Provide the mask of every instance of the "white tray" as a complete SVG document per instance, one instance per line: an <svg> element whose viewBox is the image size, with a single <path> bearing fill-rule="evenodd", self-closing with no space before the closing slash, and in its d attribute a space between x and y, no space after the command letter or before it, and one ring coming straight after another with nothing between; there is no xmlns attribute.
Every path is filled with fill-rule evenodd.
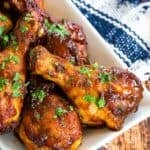
<svg viewBox="0 0 150 150"><path fill-rule="evenodd" d="M122 68L126 68L126 65L122 63L122 62L109 46L97 32L81 13L79 11L71 2L70 0L45 0L45 5L47 10L51 15L56 16L59 18L64 18L80 24L83 28L85 33L86 33L88 44L88 50L89 56L91 61L96 61L103 65L108 66L118 66ZM83 143L79 149L80 150L95 150L120 134L131 127L149 116L150 116L150 94L145 89L144 96L143 101L142 101L138 110L135 114L130 115L127 120L126 120L122 130L118 131L119 132L113 131L115 132L108 130L110 129L93 129L84 131ZM3 150L24 150L24 146L11 134L6 134L8 135L1 135L0 138L0 149Z"/></svg>

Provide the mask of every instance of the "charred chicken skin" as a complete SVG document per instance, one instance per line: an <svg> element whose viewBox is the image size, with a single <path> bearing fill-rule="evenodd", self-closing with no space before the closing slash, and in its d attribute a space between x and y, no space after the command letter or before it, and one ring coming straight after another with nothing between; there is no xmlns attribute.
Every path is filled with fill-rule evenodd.
<svg viewBox="0 0 150 150"><path fill-rule="evenodd" d="M49 32L52 30L49 30L48 21L47 23L45 19L45 25L47 28L47 35L48 41L46 46L50 52L63 58L66 59L73 64L79 65L88 64L89 64L87 53L87 44L85 35L83 31L82 27L77 24L67 21L62 21L59 23L52 23L54 24L59 27L58 28L58 29L61 28L61 30L62 34L58 34L57 32Z"/></svg>
<svg viewBox="0 0 150 150"><path fill-rule="evenodd" d="M36 76L32 76L30 80L29 93L27 98L25 102L26 107L24 109L23 114L23 118L20 125L19 130L19 135L28 150L76 150L80 144L81 142L82 137L82 133L79 119L77 114L73 107L66 102L66 100L57 94L56 93L54 87L55 87L54 83L49 82L44 80L40 77Z"/></svg>
<svg viewBox="0 0 150 150"><path fill-rule="evenodd" d="M89 64L88 56L87 51L87 44L86 37L83 31L82 27L75 23L65 20L61 21L57 21L52 18L53 17L48 17L45 15L46 16L44 20L43 28L40 30L43 31L40 39L39 39L34 43L33 43L32 47L34 47L38 45L42 45L48 49L52 54L59 56L67 60L74 65L78 65Z"/></svg>
<svg viewBox="0 0 150 150"><path fill-rule="evenodd" d="M0 53L0 133L5 133L11 131L17 125L21 111L22 106L25 92L26 68L25 54L28 49L30 42L34 41L35 37L36 38L41 25L38 19L38 15L34 10L31 12L29 12L25 14L18 20L17 24L12 33L9 45Z"/></svg>
<svg viewBox="0 0 150 150"><path fill-rule="evenodd" d="M105 123L109 128L117 130L121 128L124 121L127 116L132 113L136 111L141 100L143 95L143 89L140 80L132 73L126 70L115 68L108 68L98 67L97 64L76 67L69 63L65 60L57 56L50 54L46 49L41 46L37 46L37 47L33 49L30 53L30 67L34 74L40 75L47 79L52 81L59 85L64 91L77 108L82 121L85 124L93 126L97 126Z"/></svg>

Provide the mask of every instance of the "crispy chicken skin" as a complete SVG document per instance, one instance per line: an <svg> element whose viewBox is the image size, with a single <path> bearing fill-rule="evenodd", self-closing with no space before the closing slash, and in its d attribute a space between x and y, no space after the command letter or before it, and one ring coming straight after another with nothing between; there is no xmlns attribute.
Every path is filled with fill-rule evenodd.
<svg viewBox="0 0 150 150"><path fill-rule="evenodd" d="M26 107L24 109L23 114L23 118L20 125L18 130L19 134L20 137L23 142L28 150L76 150L80 144L81 142L82 137L82 133L79 119L77 114L69 104L60 96L54 92L54 83L48 82L50 81L45 81L40 77L36 76L32 76L30 80L29 93L27 98L25 102ZM36 94L38 90L44 93L43 99L37 99L40 97L35 97L35 92ZM62 114L61 112L62 109Z"/></svg>
<svg viewBox="0 0 150 150"><path fill-rule="evenodd" d="M29 13L27 13L21 17L18 21L16 26L13 31L10 42L7 48L4 49L0 54L0 133L5 133L10 131L14 129L16 126L18 122L21 111L22 106L25 92L26 69L25 56L26 52L28 49L30 42L35 40L33 39L37 38L37 36L39 29L41 25L39 21L38 20L38 14L35 14L37 13L33 11Z"/></svg>
<svg viewBox="0 0 150 150"><path fill-rule="evenodd" d="M7 16L0 12L0 36L3 34L7 33L12 27L12 22Z"/></svg>
<svg viewBox="0 0 150 150"><path fill-rule="evenodd" d="M85 35L81 26L78 25L78 24L67 21L60 21L62 22L58 24L61 24L65 28L68 34L68 36L64 38L60 37L59 35L54 33L52 34L48 34L48 40L46 48L47 46L47 48L50 52L63 58L66 59L73 64L79 65L88 64L89 64L87 53L87 44Z"/></svg>
<svg viewBox="0 0 150 150"><path fill-rule="evenodd" d="M105 123L109 128L117 130L121 128L124 121L127 116L131 113L136 111L141 100L143 95L143 89L140 80L132 73L126 70L115 68L105 68L101 67L97 69L94 65L76 67L69 63L65 60L57 56L50 54L46 49L41 46L38 46L31 51L32 55L30 55L30 67L34 74L37 74L42 76L46 79L53 81L61 87L77 108L81 117L82 122L85 124L95 126Z"/></svg>

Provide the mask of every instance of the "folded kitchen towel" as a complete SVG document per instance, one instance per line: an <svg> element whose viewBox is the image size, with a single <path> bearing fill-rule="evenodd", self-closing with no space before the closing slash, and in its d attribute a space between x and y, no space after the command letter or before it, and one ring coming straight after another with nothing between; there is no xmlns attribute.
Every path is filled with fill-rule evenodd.
<svg viewBox="0 0 150 150"><path fill-rule="evenodd" d="M91 23L97 30L104 39L109 43L111 47L122 61L143 80L146 80L150 78L150 0L71 0L80 10Z"/></svg>

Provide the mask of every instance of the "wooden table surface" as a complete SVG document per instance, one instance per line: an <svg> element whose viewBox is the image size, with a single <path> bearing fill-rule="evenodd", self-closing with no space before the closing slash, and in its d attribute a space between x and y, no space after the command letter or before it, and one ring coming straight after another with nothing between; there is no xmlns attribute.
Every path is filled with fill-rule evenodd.
<svg viewBox="0 0 150 150"><path fill-rule="evenodd" d="M100 148L99 150L150 150L150 118L147 118L147 119L137 125L133 127L129 130L127 131L123 134L109 143L105 146Z"/></svg>

